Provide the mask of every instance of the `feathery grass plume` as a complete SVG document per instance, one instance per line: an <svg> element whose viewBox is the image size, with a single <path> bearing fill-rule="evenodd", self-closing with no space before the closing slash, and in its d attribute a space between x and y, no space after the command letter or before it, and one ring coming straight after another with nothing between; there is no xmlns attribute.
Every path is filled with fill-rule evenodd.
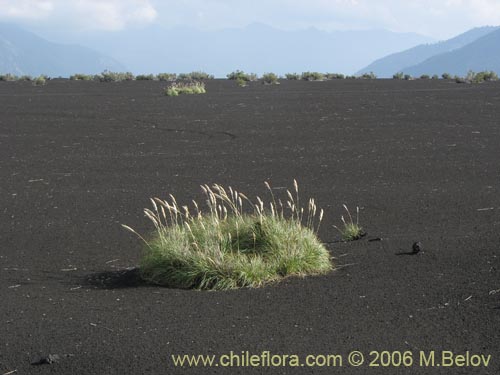
<svg viewBox="0 0 500 375"><path fill-rule="evenodd" d="M342 215L341 218L343 225L342 229L334 225L333 227L338 230L342 237L343 241L352 241L357 240L364 236L365 234L363 230L359 224L359 207L356 207L356 221L354 221L352 216L347 206L344 204L343 206L348 216L348 221Z"/></svg>
<svg viewBox="0 0 500 375"><path fill-rule="evenodd" d="M171 287L220 290L244 287L259 287L282 279L288 276L301 276L323 274L333 269L329 253L316 236L323 216L323 210L318 211L315 201L311 198L306 209L300 207L298 196L298 184L294 180L294 192L287 191L288 199L285 205L277 202L270 184L265 184L271 195L271 201L266 203L258 196L254 202L244 194L230 187L226 188L218 184L201 186L206 199L207 212L203 212L194 200L192 209L187 206L180 206L172 194L167 200L156 198L151 200L153 208L144 210L146 216L153 224L156 230L146 239L128 226L122 226L136 235L147 245L140 267L142 277L150 282Z"/></svg>

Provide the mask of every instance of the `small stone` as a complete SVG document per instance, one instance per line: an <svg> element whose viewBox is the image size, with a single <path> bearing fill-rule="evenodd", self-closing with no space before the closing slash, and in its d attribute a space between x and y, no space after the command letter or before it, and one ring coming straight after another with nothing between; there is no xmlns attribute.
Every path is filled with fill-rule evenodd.
<svg viewBox="0 0 500 375"><path fill-rule="evenodd" d="M39 365L48 364L52 364L56 362L60 359L59 355L55 354L49 354L49 355L42 357L37 361L33 362L32 365Z"/></svg>
<svg viewBox="0 0 500 375"><path fill-rule="evenodd" d="M414 242L412 246L413 253L416 254L423 250L423 246L421 242L417 241L418 242Z"/></svg>

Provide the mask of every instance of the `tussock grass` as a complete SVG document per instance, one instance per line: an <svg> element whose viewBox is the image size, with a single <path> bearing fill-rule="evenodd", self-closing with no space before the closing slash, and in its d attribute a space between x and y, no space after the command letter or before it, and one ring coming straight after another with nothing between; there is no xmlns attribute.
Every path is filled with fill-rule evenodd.
<svg viewBox="0 0 500 375"><path fill-rule="evenodd" d="M165 95L170 96L177 96L181 94L202 94L206 93L205 84L202 82L187 82L185 83L174 83L165 89Z"/></svg>
<svg viewBox="0 0 500 375"><path fill-rule="evenodd" d="M170 200L152 199L153 209L145 209L145 214L153 223L156 230L148 241L128 226L123 227L139 236L147 244L140 268L142 277L149 282L172 287L221 290L245 287L259 287L286 277L324 274L332 269L329 253L316 236L323 216L323 210L318 211L314 199L309 199L306 210L300 206L298 186L294 180L294 194L288 190L286 203L276 199L269 184L265 183L271 195L271 201L267 204L257 196L255 203L238 191L215 184L211 188L207 185L201 186L206 198L208 212L202 212L197 203L193 200L193 209L178 204L174 196L170 195Z"/></svg>
<svg viewBox="0 0 500 375"><path fill-rule="evenodd" d="M344 204L343 206L347 214L347 221L342 215L341 218L343 225L341 228L334 226L333 227L339 231L344 241L352 241L357 240L361 238L365 235L362 228L359 224L359 207L356 208L356 221L354 221L352 216L347 206Z"/></svg>

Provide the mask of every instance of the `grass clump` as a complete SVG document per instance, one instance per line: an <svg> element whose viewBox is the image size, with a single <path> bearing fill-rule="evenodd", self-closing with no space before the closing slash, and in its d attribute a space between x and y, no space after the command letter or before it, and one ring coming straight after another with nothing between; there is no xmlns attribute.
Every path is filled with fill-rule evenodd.
<svg viewBox="0 0 500 375"><path fill-rule="evenodd" d="M347 206L344 204L343 206L348 216L347 221L342 215L341 218L343 225L342 229L334 225L333 227L338 230L342 237L343 241L353 241L362 238L365 234L362 228L359 224L359 207L356 208L356 221L354 221L352 216Z"/></svg>
<svg viewBox="0 0 500 375"><path fill-rule="evenodd" d="M301 76L297 73L287 73L286 75L285 73L285 78L288 80L300 80Z"/></svg>
<svg viewBox="0 0 500 375"><path fill-rule="evenodd" d="M151 74L140 74L135 77L136 80L140 81L151 80L155 80L155 75Z"/></svg>
<svg viewBox="0 0 500 375"><path fill-rule="evenodd" d="M429 80L430 78L431 77L427 74L422 74L420 77L421 80Z"/></svg>
<svg viewBox="0 0 500 375"><path fill-rule="evenodd" d="M18 77L12 74L8 73L6 74L4 74L0 75L0 81L5 81L10 82L19 80L18 79Z"/></svg>
<svg viewBox="0 0 500 375"><path fill-rule="evenodd" d="M263 84L268 84L266 85L275 84L280 84L278 76L274 73L266 73L262 75L261 79Z"/></svg>
<svg viewBox="0 0 500 375"><path fill-rule="evenodd" d="M160 73L155 77L160 81L174 81L177 79L177 75L174 73Z"/></svg>
<svg viewBox="0 0 500 375"><path fill-rule="evenodd" d="M394 74L392 78L396 80L403 80L404 78L404 73L402 72L398 72Z"/></svg>
<svg viewBox="0 0 500 375"><path fill-rule="evenodd" d="M288 191L288 200L284 205L280 200L276 201L270 186L266 183L273 199L266 205L258 196L255 203L249 200L245 195L230 188L226 189L220 185L202 186L207 201L208 211L203 214L195 200L193 214L187 206L179 206L175 198L171 195L169 200L152 199L153 209L145 209L145 214L154 224L155 230L150 240L146 240L128 226L123 226L139 236L147 245L140 266L141 275L145 280L157 284L171 287L220 290L247 287L259 287L282 279L288 276L299 276L323 274L332 269L329 253L318 239L316 234L324 212L320 210L318 218L315 201L311 198L306 210L300 207L297 184L294 180L295 195Z"/></svg>
<svg viewBox="0 0 500 375"><path fill-rule="evenodd" d="M302 80L311 81L320 81L324 80L324 74L319 72L312 72L306 71L308 72L304 72L301 74L301 78Z"/></svg>
<svg viewBox="0 0 500 375"><path fill-rule="evenodd" d="M325 78L328 80L332 80L345 79L345 75L344 74L336 73L325 73Z"/></svg>
<svg viewBox="0 0 500 375"><path fill-rule="evenodd" d="M94 77L90 75L82 74L78 73L70 76L70 80L83 81L91 81L93 78Z"/></svg>
<svg viewBox="0 0 500 375"><path fill-rule="evenodd" d="M377 79L377 76L372 72L368 72L370 73L365 73L358 77L360 79L368 79L370 80Z"/></svg>
<svg viewBox="0 0 500 375"><path fill-rule="evenodd" d="M214 79L214 76L204 72L200 71L194 71L190 73L183 73L179 74L178 79L183 80L198 81Z"/></svg>
<svg viewBox="0 0 500 375"><path fill-rule="evenodd" d="M165 95L170 96L177 96L181 94L202 94L206 93L205 84L202 82L187 82L185 83L174 83L165 89Z"/></svg>
<svg viewBox="0 0 500 375"><path fill-rule="evenodd" d="M452 76L448 73L444 73L441 75L442 79L447 80L453 79L452 78Z"/></svg>
<svg viewBox="0 0 500 375"><path fill-rule="evenodd" d="M245 82L256 81L258 78L256 74L252 73L246 73L240 70L237 70L230 73L226 76L228 80L244 80Z"/></svg>
<svg viewBox="0 0 500 375"><path fill-rule="evenodd" d="M131 81L135 79L134 75L130 72L113 72L105 70L101 73L97 75L94 76L94 80L101 82L112 82Z"/></svg>
<svg viewBox="0 0 500 375"><path fill-rule="evenodd" d="M33 85L36 86L42 86L46 84L49 79L48 77L44 75L41 75L37 77L31 79Z"/></svg>

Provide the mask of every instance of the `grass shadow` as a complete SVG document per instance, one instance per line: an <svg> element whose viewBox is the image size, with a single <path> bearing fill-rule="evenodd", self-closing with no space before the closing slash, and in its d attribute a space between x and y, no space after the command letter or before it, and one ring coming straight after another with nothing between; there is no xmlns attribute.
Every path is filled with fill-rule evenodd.
<svg viewBox="0 0 500 375"><path fill-rule="evenodd" d="M141 278L139 268L132 268L128 269L113 271L105 271L91 274L86 276L84 283L97 289L113 289L136 288L151 285Z"/></svg>

